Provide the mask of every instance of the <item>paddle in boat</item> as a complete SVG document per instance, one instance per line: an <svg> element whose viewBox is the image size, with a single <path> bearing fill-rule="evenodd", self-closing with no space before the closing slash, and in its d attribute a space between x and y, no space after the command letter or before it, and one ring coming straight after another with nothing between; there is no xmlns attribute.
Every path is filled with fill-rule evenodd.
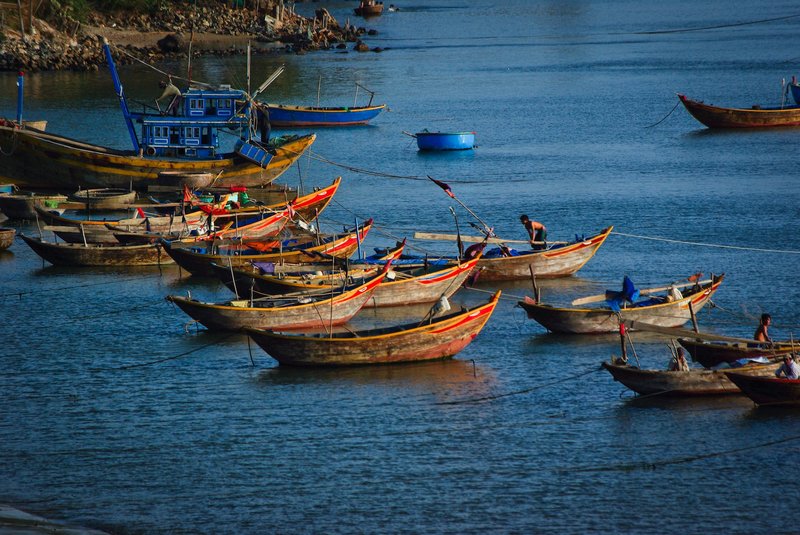
<svg viewBox="0 0 800 535"><path fill-rule="evenodd" d="M165 110L154 108L136 112L130 110L108 44L103 46L132 146L128 151L95 145L32 129L0 124L0 146L14 147L11 154L0 156L0 175L27 186L42 188L95 188L102 187L143 189L159 184L159 175L165 171L184 173L210 173L217 177L216 186L262 186L270 183L287 169L314 141L315 135L297 136L269 139L266 125L257 125L256 114L251 112L252 97L245 92L225 85L214 87L196 84L175 94L172 101ZM231 133L238 137L231 152L220 151L220 133ZM280 74L280 70L263 84L259 91ZM261 131L261 139L256 140L249 133ZM136 132L135 124L140 125L140 134Z"/></svg>
<svg viewBox="0 0 800 535"><path fill-rule="evenodd" d="M416 362L450 358L465 348L481 331L497 305L500 295L499 290L491 298L488 303L434 317L430 315L420 321L386 328L330 333L301 334L281 333L274 330L250 329L245 330L259 346L282 365L323 367Z"/></svg>
<svg viewBox="0 0 800 535"><path fill-rule="evenodd" d="M699 274L690 277L689 283L677 283L657 288L637 289L628 277L624 278L622 291L608 291L604 294L577 299L572 302L573 307L558 307L540 303L536 299L528 297L518 303L530 319L535 320L551 332L585 334L618 332L620 321L627 320L634 320L651 325L663 327L678 327L684 325L709 301L724 279L724 275L713 276L709 279L700 281ZM582 305L604 302L604 306L586 307Z"/></svg>
<svg viewBox="0 0 800 535"><path fill-rule="evenodd" d="M756 105L750 108L734 108L714 106L690 99L682 94L678 94L680 101L694 118L709 128L756 128L800 126L800 106L763 107Z"/></svg>
<svg viewBox="0 0 800 535"><path fill-rule="evenodd" d="M369 299L375 289L382 281L392 262L390 262L384 266L383 270L370 279L335 291L311 294L305 293L229 301L220 303L208 303L178 296L167 296L167 300L174 303L197 322L212 330L241 330L245 328L282 329L322 329L345 323L357 313Z"/></svg>

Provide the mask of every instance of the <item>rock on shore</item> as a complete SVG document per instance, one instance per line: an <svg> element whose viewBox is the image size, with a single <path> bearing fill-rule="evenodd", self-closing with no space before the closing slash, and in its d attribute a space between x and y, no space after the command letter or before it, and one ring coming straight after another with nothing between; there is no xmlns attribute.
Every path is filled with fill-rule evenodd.
<svg viewBox="0 0 800 535"><path fill-rule="evenodd" d="M106 63L102 51L102 41L105 37L113 44L146 61L155 61L169 55L186 56L190 39L193 55L211 54L222 55L240 54L249 39L254 42L253 53L303 53L310 50L348 48L347 43L355 43L354 50L364 51L360 37L367 33L366 29L340 24L324 9L318 9L313 20L303 17L284 7L276 6L257 13L251 10L230 8L223 4L215 4L189 9L176 9L164 8L153 14L120 14L112 15L90 14L84 23L79 23L65 14L52 25L40 19L33 19L32 28L26 27L24 36L20 29L2 28L4 35L0 36L0 71L72 70L76 71L95 70ZM133 62L131 58L121 55L114 58L121 64Z"/></svg>

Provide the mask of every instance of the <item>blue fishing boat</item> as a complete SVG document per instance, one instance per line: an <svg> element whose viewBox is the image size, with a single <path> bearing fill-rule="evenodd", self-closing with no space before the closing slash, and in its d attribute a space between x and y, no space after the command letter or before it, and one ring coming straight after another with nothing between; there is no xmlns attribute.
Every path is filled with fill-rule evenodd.
<svg viewBox="0 0 800 535"><path fill-rule="evenodd" d="M290 136L270 140L268 125L257 122L257 114L251 111L252 99L246 92L223 85L212 87L205 84L191 83L189 88L182 91L169 83L172 99L164 110L144 105L141 112L131 112L107 42L104 50L132 146L128 151L94 145L20 125L22 121L0 121L0 146L13 146L13 157L0 158L0 175L26 186L45 188L94 188L99 187L144 189L152 185L163 185L160 180L161 173L207 174L214 179L214 186L239 186L254 187L269 184L289 167L314 141L316 135ZM220 131L237 137L232 150L224 150L220 141ZM256 132L260 133L259 140L254 137Z"/></svg>
<svg viewBox="0 0 800 535"><path fill-rule="evenodd" d="M426 130L412 135L416 138L418 147L420 151L440 151L463 150L469 150L475 148L475 132L430 132Z"/></svg>
<svg viewBox="0 0 800 535"><path fill-rule="evenodd" d="M355 107L315 107L288 105L284 105L264 103L259 105L259 110L266 113L270 126L278 128L285 127L308 127L365 125L385 109L385 104L373 106Z"/></svg>

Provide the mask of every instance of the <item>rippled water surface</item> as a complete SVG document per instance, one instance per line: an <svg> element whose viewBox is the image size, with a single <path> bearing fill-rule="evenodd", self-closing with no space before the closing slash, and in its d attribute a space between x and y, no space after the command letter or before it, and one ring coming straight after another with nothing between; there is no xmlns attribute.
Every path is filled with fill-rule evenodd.
<svg viewBox="0 0 800 535"><path fill-rule="evenodd" d="M777 513L779 496L794 496L800 444L800 412L757 409L741 398L680 401L636 400L598 367L620 346L616 336L579 337L549 334L514 305L518 297L531 293L530 283L480 284L480 291L461 291L454 301L477 304L498 286L506 296L479 337L454 360L421 365L325 370L283 369L245 337L183 328L189 318L163 300L170 293L222 300L228 290L210 280L187 277L176 269L54 269L18 240L0 256L3 343L0 358L0 501L43 515L117 533L588 532L760 533L797 531L793 515ZM798 279L800 195L797 148L800 129L712 133L675 105L677 92L720 105L780 104L782 79L796 73L798 23L797 6L790 2L485 1L414 2L365 24L379 33L366 41L383 53L328 52L256 57L253 68L255 86L281 63L287 70L265 94L270 101L305 104L329 105L353 104L355 81L371 89L390 109L365 128L320 130L312 152L278 181L307 188L343 175L343 185L325 216L329 229L373 216L378 224L365 246L386 245L417 230L453 232L452 205L464 233L472 216L424 177L428 174L448 183L461 201L505 237L522 239L521 212L547 223L550 239L566 239L614 224L616 232L575 278L539 282L544 300L556 303L618 287L626 273L641 287L679 280L696 271L727 274L714 304L698 316L703 329L751 337L758 314L772 312L774 337L790 338L800 324ZM48 119L48 130L123 148L128 139L106 71L91 74L47 73L27 75L26 119ZM421 154L406 134L423 129L477 131L477 150L465 153ZM244 85L244 57L203 59L195 64L195 77ZM120 73L129 97L143 101L158 97L158 73L127 66ZM644 366L666 366L666 338L635 333L635 350ZM15 114L15 75L0 75L0 116ZM420 314L413 310L364 312L357 322L391 321ZM325 5L340 22L350 16L351 2L297 4L304 13ZM454 251L451 244L415 241L419 251ZM22 231L36 233L36 223L13 223ZM183 73L185 63L162 66Z"/></svg>

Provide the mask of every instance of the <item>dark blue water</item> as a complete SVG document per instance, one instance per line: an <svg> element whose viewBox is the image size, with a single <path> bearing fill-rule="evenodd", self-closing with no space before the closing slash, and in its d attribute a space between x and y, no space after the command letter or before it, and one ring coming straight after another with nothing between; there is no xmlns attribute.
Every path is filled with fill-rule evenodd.
<svg viewBox="0 0 800 535"><path fill-rule="evenodd" d="M188 318L162 300L169 293L223 299L227 290L205 279L180 278L177 269L96 270L52 268L19 241L0 257L3 347L0 356L0 501L58 519L122 533L587 532L773 533L797 531L796 520L780 497L794 497L800 449L800 412L757 409L746 399L636 400L598 368L619 347L615 336L576 337L548 334L515 306L515 297L531 292L528 282L499 284L507 296L478 338L453 361L420 365L316 371L281 368L244 337L183 330ZM709 132L679 107L676 92L721 105L779 104L782 80L796 74L798 18L731 26L798 14L794 3L581 1L449 1L411 3L366 24L380 32L367 43L387 49L381 53L329 52L255 58L254 87L282 62L288 70L265 94L266 100L315 105L320 77L322 105L351 105L356 81L372 89L391 108L366 128L322 130L310 154L278 181L308 188L344 175L344 184L326 215L329 228L374 216L379 226L368 238L368 248L420 231L453 232L452 205L465 232L470 215L429 181L359 173L347 167L404 177L433 176L450 184L456 196L504 237L523 239L519 213L547 223L550 239L565 239L613 224L617 231L575 278L541 283L543 299L555 303L617 287L626 273L641 287L680 279L695 272L727 274L713 307L699 314L702 329L750 337L762 312L772 312L774 338L798 334L800 224L799 129L752 132ZM25 117L48 119L48 130L125 148L127 137L106 72L87 74L29 74ZM476 130L479 147L470 153L424 155L402 131ZM245 83L243 57L201 60L194 75L211 81ZM157 97L159 74L128 66L120 73L129 96L143 101ZM666 366L667 339L635 333L635 349L644 366ZM15 75L0 76L0 115L14 115ZM350 15L351 2L298 4L307 14L324 5L341 21ZM392 320L419 311L366 312L359 322ZM454 251L451 244L416 241L418 251ZM459 292L456 301L484 301L487 292ZM646 240L628 235L667 238L675 242ZM183 73L185 63L165 66Z"/></svg>

